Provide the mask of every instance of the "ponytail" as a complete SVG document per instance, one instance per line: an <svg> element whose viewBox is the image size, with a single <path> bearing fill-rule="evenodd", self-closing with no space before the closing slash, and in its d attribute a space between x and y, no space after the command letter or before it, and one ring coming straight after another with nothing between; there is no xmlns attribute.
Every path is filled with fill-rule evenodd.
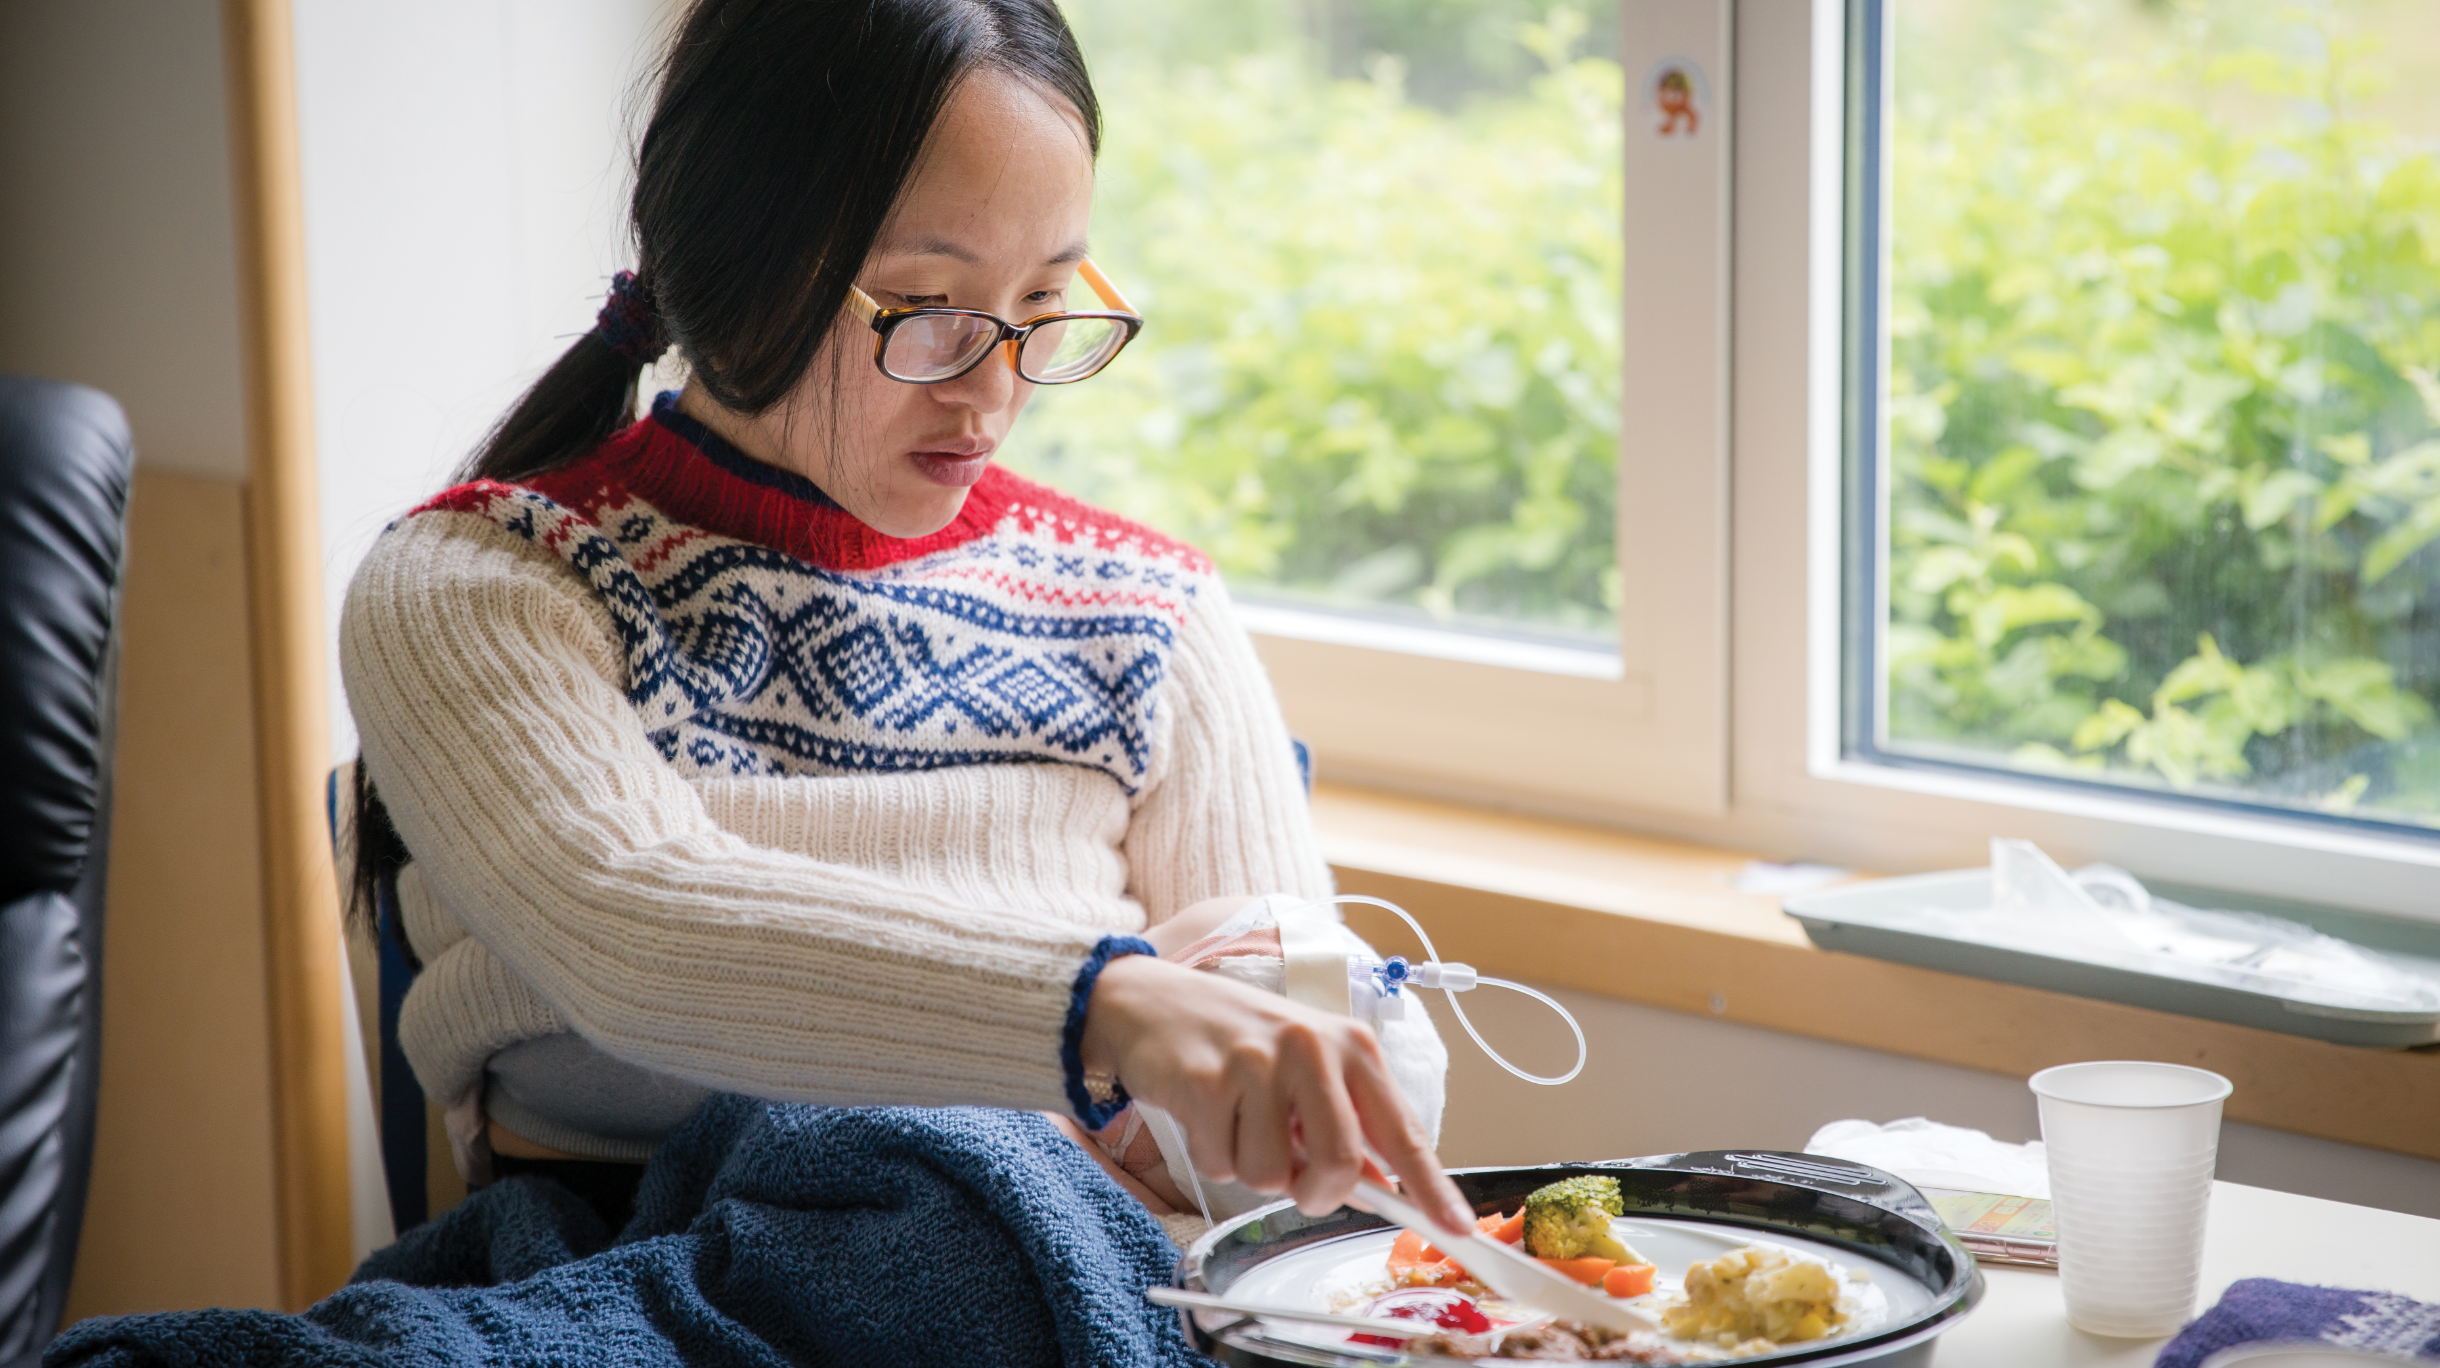
<svg viewBox="0 0 2440 1368"><path fill-rule="evenodd" d="M642 372L668 348L668 338L647 284L624 270L617 275L593 329L578 339L524 394L458 473L458 482L485 480L512 482L529 479L567 463L593 449L636 419L636 393Z"/></svg>
<svg viewBox="0 0 2440 1368"><path fill-rule="evenodd" d="M384 884L409 862L409 854L374 786L361 755L353 769L352 791L348 796L353 819L349 828L352 862L346 873L348 894L342 911L346 925L376 946L383 931L378 921L379 899ZM399 944L411 968L421 968L403 934Z"/></svg>

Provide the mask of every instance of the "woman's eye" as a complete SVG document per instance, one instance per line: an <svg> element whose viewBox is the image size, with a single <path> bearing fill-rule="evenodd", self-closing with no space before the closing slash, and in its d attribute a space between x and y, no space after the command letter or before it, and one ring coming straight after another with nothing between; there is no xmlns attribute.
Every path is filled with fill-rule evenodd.
<svg viewBox="0 0 2440 1368"><path fill-rule="evenodd" d="M910 308L939 307L945 303L946 295L917 295L899 294L892 292L887 296L897 302L895 307Z"/></svg>

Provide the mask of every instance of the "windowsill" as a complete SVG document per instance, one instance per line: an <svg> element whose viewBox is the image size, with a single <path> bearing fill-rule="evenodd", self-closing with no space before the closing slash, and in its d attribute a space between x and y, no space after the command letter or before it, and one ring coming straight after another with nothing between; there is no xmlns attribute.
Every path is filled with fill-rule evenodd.
<svg viewBox="0 0 2440 1368"><path fill-rule="evenodd" d="M2226 1114L2235 1121L2440 1160L2440 1045L2402 1052L2363 1049L1822 951L1779 908L1780 896L1741 892L1731 885L1748 854L1322 784L1312 799L1318 827L1343 892L1383 896L1422 918L1444 956L1499 975L1818 1039L2021 1078L2050 1065L2095 1057L2187 1061L2223 1073L2236 1084ZM1377 909L1348 907L1350 924L1384 947L1411 945L1411 934Z"/></svg>

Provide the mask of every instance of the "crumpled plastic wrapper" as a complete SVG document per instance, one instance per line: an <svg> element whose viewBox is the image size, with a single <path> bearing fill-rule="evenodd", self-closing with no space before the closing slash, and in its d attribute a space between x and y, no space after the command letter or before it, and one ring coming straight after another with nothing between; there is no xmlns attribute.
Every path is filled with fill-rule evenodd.
<svg viewBox="0 0 2440 1368"><path fill-rule="evenodd" d="M2050 1189L2044 1145L2038 1140L2020 1144L1998 1141L1983 1131L1948 1125L1917 1116L1880 1124L1856 1118L1824 1124L1805 1145L1805 1152L1866 1164L1893 1174L1917 1186L2047 1199Z"/></svg>

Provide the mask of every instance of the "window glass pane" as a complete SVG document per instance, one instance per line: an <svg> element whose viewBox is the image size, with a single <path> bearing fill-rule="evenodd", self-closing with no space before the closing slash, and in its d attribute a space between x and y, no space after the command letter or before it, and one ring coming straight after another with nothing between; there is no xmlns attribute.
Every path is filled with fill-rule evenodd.
<svg viewBox="0 0 2440 1368"><path fill-rule="evenodd" d="M1888 253L1887 617L1880 640L1886 750L2381 820L2440 826L2440 163L2440 9L2425 0L2084 0L1904 0L1897 4Z"/></svg>
<svg viewBox="0 0 2440 1368"><path fill-rule="evenodd" d="M1039 391L1011 444L1016 467L1132 514L1208 550L1244 596L1455 626L1534 631L1614 645L1616 450L1619 392L1621 91L1614 8L1519 0L1073 0L1065 6L1090 60L1107 118L1095 209L1094 255L1149 320L1141 337L1104 373L1071 389Z"/></svg>

